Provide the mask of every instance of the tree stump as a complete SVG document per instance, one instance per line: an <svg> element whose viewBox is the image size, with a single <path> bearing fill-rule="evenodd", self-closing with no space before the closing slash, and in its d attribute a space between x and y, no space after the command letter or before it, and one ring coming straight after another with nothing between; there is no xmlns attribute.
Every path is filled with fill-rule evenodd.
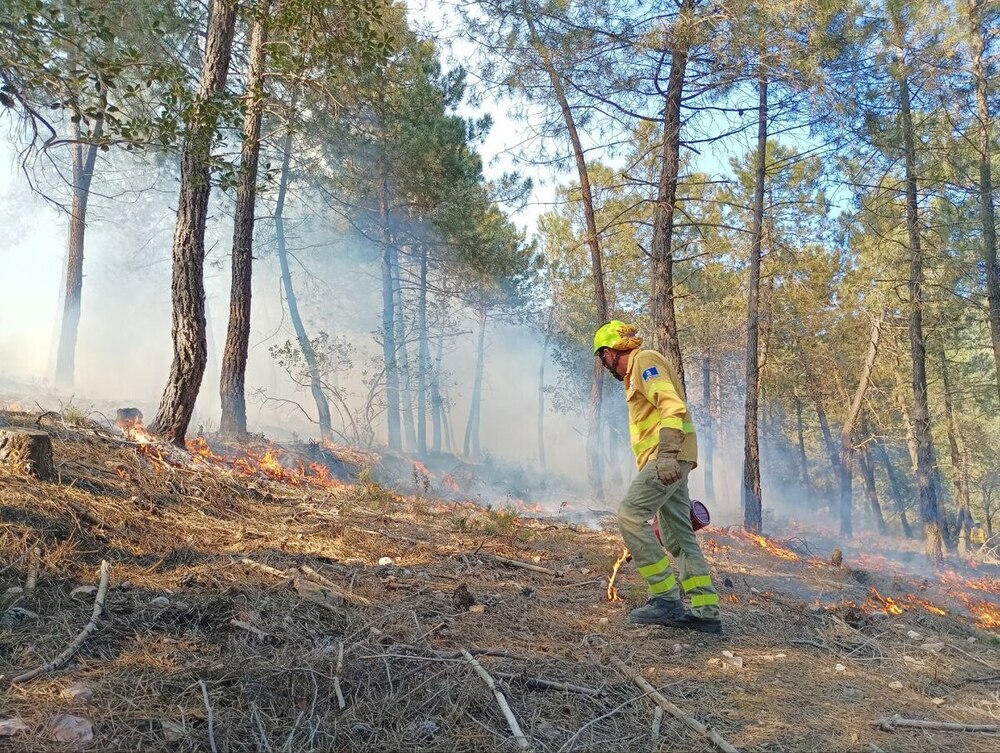
<svg viewBox="0 0 1000 753"><path fill-rule="evenodd" d="M44 481L53 481L56 477L54 465L51 438L46 432L39 430L17 429L0 429L0 465L5 467L16 473L26 473Z"/></svg>

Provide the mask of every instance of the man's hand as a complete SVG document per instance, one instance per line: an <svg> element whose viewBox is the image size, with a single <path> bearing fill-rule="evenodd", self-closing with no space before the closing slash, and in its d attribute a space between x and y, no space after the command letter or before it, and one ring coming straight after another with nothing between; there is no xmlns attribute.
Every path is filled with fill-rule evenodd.
<svg viewBox="0 0 1000 753"><path fill-rule="evenodd" d="M675 456L658 456L655 463L655 470L658 480L665 485L669 486L681 480L682 476L682 471L680 465Z"/></svg>
<svg viewBox="0 0 1000 753"><path fill-rule="evenodd" d="M654 469L660 482L668 486L676 483L681 480L683 475L677 457L685 438L684 433L680 430L668 428L661 428L659 436L658 451Z"/></svg>

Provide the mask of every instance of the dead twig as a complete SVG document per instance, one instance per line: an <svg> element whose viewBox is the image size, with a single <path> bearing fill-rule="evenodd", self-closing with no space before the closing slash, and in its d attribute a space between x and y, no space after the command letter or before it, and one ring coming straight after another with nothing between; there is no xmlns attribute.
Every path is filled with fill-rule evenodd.
<svg viewBox="0 0 1000 753"><path fill-rule="evenodd" d="M682 722L691 729L709 739L717 748L725 753L739 753L739 751L717 732L685 713L656 690L647 680L616 657L611 656L609 661L620 671L627 676L659 706Z"/></svg>
<svg viewBox="0 0 1000 753"><path fill-rule="evenodd" d="M506 558L495 555L487 555L487 557L495 561L508 566L522 569L534 572L550 575L554 577L562 577L562 573L550 568Z"/></svg>
<svg viewBox="0 0 1000 753"><path fill-rule="evenodd" d="M493 674L507 680L518 680L531 687L560 690L577 693L593 697L598 697L604 694L602 690L563 682L546 680L541 678L532 677L510 673L494 671Z"/></svg>
<svg viewBox="0 0 1000 753"><path fill-rule="evenodd" d="M209 740L210 746L212 753L217 753L217 748L214 733L214 712L208 694L207 688L205 682L199 678L199 684L202 692L204 704L207 711L207 721Z"/></svg>
<svg viewBox="0 0 1000 753"><path fill-rule="evenodd" d="M880 720L875 724L883 730L892 731L897 727L904 727L946 731L968 732L975 733L1000 733L1000 726L996 725L956 723L917 719L909 719L896 714L891 717Z"/></svg>
<svg viewBox="0 0 1000 753"><path fill-rule="evenodd" d="M518 748L523 751L531 751L531 745L523 733L516 718L509 706L505 696L498 688L492 677L467 649L461 650L463 656L493 693L513 735Z"/></svg>
<svg viewBox="0 0 1000 753"><path fill-rule="evenodd" d="M32 548L29 563L29 568L25 584L25 592L32 592L36 587L41 551L39 547Z"/></svg>
<svg viewBox="0 0 1000 753"><path fill-rule="evenodd" d="M343 711L346 707L346 701L343 695L340 683L340 676L343 671L344 645L340 640L338 648L338 655L335 674L333 680L334 689L337 699L339 709Z"/></svg>
<svg viewBox="0 0 1000 753"><path fill-rule="evenodd" d="M663 712L663 708L658 705L654 707L654 712L651 733L651 749L654 753L659 749Z"/></svg>
<svg viewBox="0 0 1000 753"><path fill-rule="evenodd" d="M293 577L293 573L275 568L256 561L249 558L242 558L239 562L243 564L275 577L289 580Z"/></svg>
<svg viewBox="0 0 1000 753"><path fill-rule="evenodd" d="M303 565L298 568L306 577L318 583L323 586L332 593L335 594L345 601L367 606L371 605L371 601L366 598L343 589L315 570L307 565Z"/></svg>
<svg viewBox="0 0 1000 753"><path fill-rule="evenodd" d="M12 683L21 683L55 670L62 666L75 654L90 635L97 630L97 622L102 613L110 575L110 565L106 560L102 560L100 571L100 579L91 618L74 640L54 659L32 670L23 673L13 678Z"/></svg>
<svg viewBox="0 0 1000 753"><path fill-rule="evenodd" d="M251 633L262 640L268 637L267 633L247 622L234 618L229 620L229 625Z"/></svg>

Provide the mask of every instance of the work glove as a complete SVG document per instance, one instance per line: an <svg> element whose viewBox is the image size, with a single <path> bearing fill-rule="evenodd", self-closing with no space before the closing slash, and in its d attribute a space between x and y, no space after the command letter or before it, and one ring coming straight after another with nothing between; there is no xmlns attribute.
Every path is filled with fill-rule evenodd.
<svg viewBox="0 0 1000 753"><path fill-rule="evenodd" d="M656 457L654 469L658 480L663 484L669 486L676 483L682 479L682 470L677 457L685 438L683 431L670 428L661 428L659 435L658 453Z"/></svg>

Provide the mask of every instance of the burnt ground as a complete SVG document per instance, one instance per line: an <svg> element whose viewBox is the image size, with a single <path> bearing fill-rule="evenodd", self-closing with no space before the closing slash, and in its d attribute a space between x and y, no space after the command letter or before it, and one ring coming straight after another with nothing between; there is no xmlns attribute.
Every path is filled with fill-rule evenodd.
<svg viewBox="0 0 1000 753"><path fill-rule="evenodd" d="M295 485L168 453L172 463L90 424L71 427L51 417L41 423L53 435L59 480L50 484L0 470L0 719L23 720L22 732L0 741L10 751L492 751L517 749L495 696L458 651L469 648L494 678L535 751L710 751L714 745L667 713L656 741L651 738L655 704L613 662L625 662L685 713L708 725L741 751L996 751L998 738L977 733L880 728L877 721L891 716L977 724L1000 724L1000 649L996 569L985 564L923 579L919 557L906 569L882 541L857 542L840 568L827 563L830 542L801 530L782 542L754 541L737 530L700 533L723 598L725 635L717 637L626 624L627 611L645 600L641 579L627 564L618 582L624 602L607 601L607 576L622 547L617 533L435 498L433 483L408 496L371 481ZM112 566L104 613L96 629L65 667L15 684L12 678L57 656L90 619L95 594L73 589L96 584L102 559ZM55 722L58 714L78 715L94 724L92 742L57 742ZM591 694L534 685L538 678L597 691ZM26 591L34 547L40 550L37 586ZM37 415L6 413L9 423L35 425ZM513 567L498 557L550 569L554 574ZM72 698L71 684L87 691Z"/></svg>

